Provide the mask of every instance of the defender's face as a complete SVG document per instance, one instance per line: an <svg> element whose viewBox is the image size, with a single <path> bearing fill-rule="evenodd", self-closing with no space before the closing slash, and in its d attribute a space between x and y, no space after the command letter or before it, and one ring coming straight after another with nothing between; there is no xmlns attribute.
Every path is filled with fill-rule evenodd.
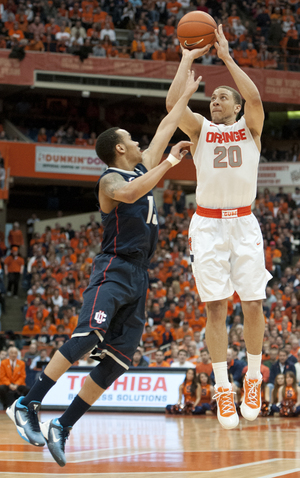
<svg viewBox="0 0 300 478"><path fill-rule="evenodd" d="M122 143L124 146L126 150L126 155L127 159L135 165L139 163L142 159L142 155L141 151L139 147L139 143L132 140L130 133L125 130L121 129L117 131L122 138Z"/></svg>
<svg viewBox="0 0 300 478"><path fill-rule="evenodd" d="M211 98L210 107L211 117L213 122L217 124L232 124L235 120L236 115L240 110L240 105L235 104L232 92L224 88L217 88L213 93Z"/></svg>

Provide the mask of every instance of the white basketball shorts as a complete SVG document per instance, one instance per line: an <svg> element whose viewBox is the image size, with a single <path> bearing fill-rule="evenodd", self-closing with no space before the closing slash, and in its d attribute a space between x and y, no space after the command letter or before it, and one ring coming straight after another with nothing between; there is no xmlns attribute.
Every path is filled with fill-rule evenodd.
<svg viewBox="0 0 300 478"><path fill-rule="evenodd" d="M273 277L265 268L263 237L256 217L252 214L242 217L218 219L200 216L196 212L192 218L189 230L191 263L198 291L202 301L206 302L224 299L230 297L236 290L242 301L247 301L264 299L266 284Z"/></svg>

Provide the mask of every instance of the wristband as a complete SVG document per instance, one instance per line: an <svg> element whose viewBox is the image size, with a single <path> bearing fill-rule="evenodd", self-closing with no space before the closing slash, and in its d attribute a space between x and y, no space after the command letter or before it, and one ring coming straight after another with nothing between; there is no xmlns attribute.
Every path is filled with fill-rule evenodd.
<svg viewBox="0 0 300 478"><path fill-rule="evenodd" d="M176 157L171 154L170 153L166 159L167 160L171 163L172 167L178 164L181 160L177 159Z"/></svg>

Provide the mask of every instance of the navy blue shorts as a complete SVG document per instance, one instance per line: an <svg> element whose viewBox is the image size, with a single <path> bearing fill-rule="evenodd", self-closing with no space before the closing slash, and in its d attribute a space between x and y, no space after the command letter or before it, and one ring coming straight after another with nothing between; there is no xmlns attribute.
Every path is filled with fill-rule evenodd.
<svg viewBox="0 0 300 478"><path fill-rule="evenodd" d="M117 256L102 254L94 258L89 285L83 293L84 302L79 317L77 326L72 336L85 336L93 331L99 336L99 344L96 354L108 354L127 369L138 346L143 332L145 321L145 304L148 285L148 276L146 268L127 261Z"/></svg>

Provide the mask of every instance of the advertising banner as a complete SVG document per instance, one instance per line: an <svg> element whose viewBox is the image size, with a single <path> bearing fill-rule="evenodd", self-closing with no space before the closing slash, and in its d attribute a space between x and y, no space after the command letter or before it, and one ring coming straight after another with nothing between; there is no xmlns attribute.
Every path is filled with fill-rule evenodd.
<svg viewBox="0 0 300 478"><path fill-rule="evenodd" d="M97 156L93 149L79 148L65 148L46 146L36 146L35 153L35 171L39 172L57 174L94 175L98 177L106 170L107 166Z"/></svg>
<svg viewBox="0 0 300 478"><path fill-rule="evenodd" d="M43 52L33 52L27 51L23 61L9 58L10 50L0 50L0 84L25 85L34 85L34 71L66 72L75 74L102 75L144 78L166 79L173 80L179 66L177 62L152 61L117 58L99 58L90 56L83 62L77 57L67 54ZM282 103L300 104L300 76L298 72L256 68L244 68L245 71L255 83L258 88L263 101ZM196 76L202 75L205 86L205 93L208 98L219 84L222 77L222 83L235 88L234 82L229 72L225 66L205 65L193 64Z"/></svg>
<svg viewBox="0 0 300 478"><path fill-rule="evenodd" d="M104 408L138 410L145 409L153 411L164 411L166 404L173 404L177 403L179 385L183 382L185 375L185 370L162 368L160 369L148 368L129 370L115 381L95 403L92 408L100 409ZM91 369L85 368L72 367L69 371L64 374L58 381L56 385L50 390L43 401L43 405L47 408L62 407L67 407L78 393Z"/></svg>
<svg viewBox="0 0 300 478"><path fill-rule="evenodd" d="M258 180L257 184L258 188L262 187L281 186L300 186L300 163L294 162L296 163L277 163L263 163L259 165L258 176Z"/></svg>

